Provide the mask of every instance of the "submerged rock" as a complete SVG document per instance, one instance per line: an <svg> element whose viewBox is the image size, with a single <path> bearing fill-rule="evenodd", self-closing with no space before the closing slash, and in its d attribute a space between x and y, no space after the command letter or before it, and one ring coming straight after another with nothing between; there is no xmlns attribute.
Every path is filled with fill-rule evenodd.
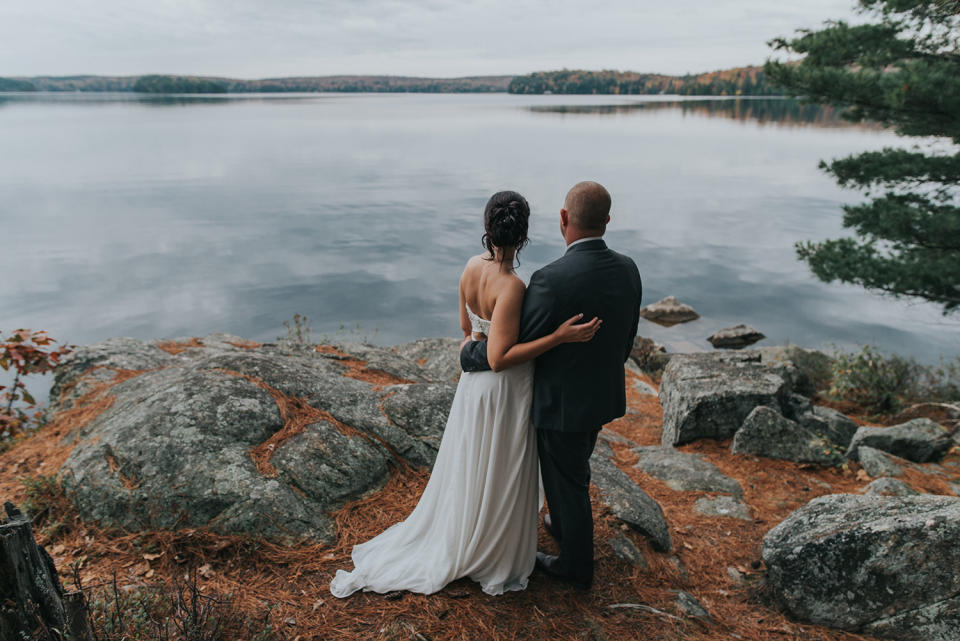
<svg viewBox="0 0 960 641"><path fill-rule="evenodd" d="M793 616L802 621L902 640L956 639L956 630L960 629L960 572L960 498L940 496L891 496L841 494L818 497L789 516L763 538L762 555L768 569L768 582L777 601Z"/></svg>
<svg viewBox="0 0 960 641"><path fill-rule="evenodd" d="M698 319L699 315L688 305L680 302L673 296L669 296L640 309L640 315L650 321L666 326L671 326L676 324L683 323Z"/></svg>
<svg viewBox="0 0 960 641"><path fill-rule="evenodd" d="M739 324L734 326L722 329L707 337L707 340L714 348L738 349L751 345L765 338L765 335L752 327L743 324Z"/></svg>

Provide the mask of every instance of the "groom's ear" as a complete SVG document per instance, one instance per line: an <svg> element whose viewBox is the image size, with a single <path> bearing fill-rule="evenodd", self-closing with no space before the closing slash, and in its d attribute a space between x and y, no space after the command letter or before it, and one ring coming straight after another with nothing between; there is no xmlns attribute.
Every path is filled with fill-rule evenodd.
<svg viewBox="0 0 960 641"><path fill-rule="evenodd" d="M561 208L560 212L561 220L563 226L569 226L569 213L565 208Z"/></svg>

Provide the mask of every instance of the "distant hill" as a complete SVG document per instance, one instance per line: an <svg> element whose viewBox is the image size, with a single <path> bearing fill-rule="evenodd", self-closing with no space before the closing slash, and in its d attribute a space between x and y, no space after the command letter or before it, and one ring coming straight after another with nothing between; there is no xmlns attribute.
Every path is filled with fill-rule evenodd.
<svg viewBox="0 0 960 641"><path fill-rule="evenodd" d="M689 95L779 95L783 92L766 82L762 67L750 66L693 75L674 76L659 74L647 74L629 71L605 71L567 70L540 72L514 77L508 86L509 93L522 94L666 94Z"/></svg>
<svg viewBox="0 0 960 641"><path fill-rule="evenodd" d="M78 75L74 76L42 76L26 78L0 78L0 91L107 91L151 93L220 93L281 92L425 92L451 93L474 92L506 92L512 76L482 76L455 78L433 78L390 76L345 76L295 77L248 80L213 77L167 75L113 76Z"/></svg>
<svg viewBox="0 0 960 641"><path fill-rule="evenodd" d="M77 91L90 92L107 91L153 93L240 93L263 92L394 92L465 93L508 92L518 94L662 94L697 95L780 95L780 91L766 82L761 67L754 66L679 76L608 70L599 71L575 70L544 71L518 76L478 76L454 78L426 78L422 77L353 75L271 78L250 80L214 77L174 75L102 76L89 75L0 78L0 91Z"/></svg>
<svg viewBox="0 0 960 641"><path fill-rule="evenodd" d="M8 78L0 78L0 91L37 91L36 87L31 82L27 80Z"/></svg>

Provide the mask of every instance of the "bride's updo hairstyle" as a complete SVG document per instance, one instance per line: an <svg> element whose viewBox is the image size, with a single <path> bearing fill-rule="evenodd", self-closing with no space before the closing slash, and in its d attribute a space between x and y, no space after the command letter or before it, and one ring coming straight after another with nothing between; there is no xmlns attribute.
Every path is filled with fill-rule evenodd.
<svg viewBox="0 0 960 641"><path fill-rule="evenodd" d="M491 261L495 256L495 246L504 249L514 247L517 255L528 242L528 233L530 209L525 197L514 191L502 191L494 194L488 201L485 208L484 219L485 232L482 238L482 243L489 253Z"/></svg>

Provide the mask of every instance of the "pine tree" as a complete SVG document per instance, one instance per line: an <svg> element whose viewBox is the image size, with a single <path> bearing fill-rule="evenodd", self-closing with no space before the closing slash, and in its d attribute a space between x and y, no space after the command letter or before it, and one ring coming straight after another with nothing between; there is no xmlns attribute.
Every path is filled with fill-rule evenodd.
<svg viewBox="0 0 960 641"><path fill-rule="evenodd" d="M916 297L941 305L945 316L960 308L960 149L960 0L859 0L859 10L870 22L853 26L841 21L827 22L821 30L800 30L796 38L771 40L774 49L803 55L799 62L766 62L767 79L805 100L844 108L843 116L853 121L873 120L893 128L899 135L917 138L911 149L887 148L820 163L820 167L834 177L841 186L862 190L868 198L866 203L844 206L843 226L853 230L855 237L796 243L797 254L823 282L838 280L896 296Z"/></svg>

